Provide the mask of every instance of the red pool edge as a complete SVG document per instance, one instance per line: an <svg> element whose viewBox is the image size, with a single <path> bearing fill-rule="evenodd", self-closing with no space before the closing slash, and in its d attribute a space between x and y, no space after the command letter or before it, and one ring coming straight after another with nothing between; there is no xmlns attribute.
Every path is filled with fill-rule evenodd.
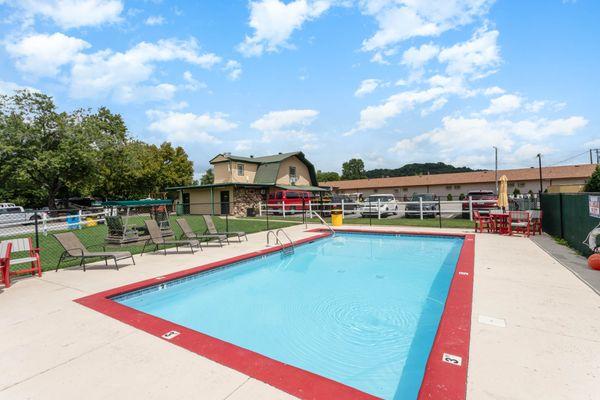
<svg viewBox="0 0 600 400"><path fill-rule="evenodd" d="M324 377L270 358L260 354L174 323L122 305L110 299L117 295L237 262L279 251L277 247L261 250L115 288L73 300L80 304L212 360L302 399L376 399L377 397ZM418 399L454 400L465 399L466 393L474 270L474 234L466 234L400 231L380 231L353 229L345 229L340 232L442 236L464 237L463 244L451 283L445 306L427 363ZM316 235L293 242L297 245L330 236L329 232L314 230ZM178 331L178 335L168 339L162 337L169 331ZM461 360L460 365L455 364L459 356Z"/></svg>

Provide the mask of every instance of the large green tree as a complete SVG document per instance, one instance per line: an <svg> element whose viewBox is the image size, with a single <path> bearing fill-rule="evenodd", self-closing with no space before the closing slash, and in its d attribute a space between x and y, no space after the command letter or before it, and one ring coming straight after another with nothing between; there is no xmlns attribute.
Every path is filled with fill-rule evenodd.
<svg viewBox="0 0 600 400"><path fill-rule="evenodd" d="M342 175L341 179L343 180L362 179L367 177L365 170L364 162L360 159L353 158L348 161L343 163L342 168Z"/></svg>
<svg viewBox="0 0 600 400"><path fill-rule="evenodd" d="M203 185L212 184L214 183L214 173L212 168L208 168L210 169L207 169L205 174L201 177L201 182L199 182Z"/></svg>
<svg viewBox="0 0 600 400"><path fill-rule="evenodd" d="M123 117L101 107L95 114L88 110L77 110L70 113L58 112L51 97L37 92L20 91L11 96L0 96L0 190L0 201L10 201L32 207L46 205L54 209L57 199L73 196L95 196L107 199L131 199L159 195L166 187L192 184L193 165L184 149L165 142L158 146L130 139Z"/></svg>
<svg viewBox="0 0 600 400"><path fill-rule="evenodd" d="M54 102L49 96L37 92L19 91L14 96L0 96L0 158L4 197L24 201L26 205L46 205L54 209L56 199L65 193L80 188L93 171L95 154L90 151L94 138L82 122L86 119L86 113L80 109L70 114L57 112Z"/></svg>
<svg viewBox="0 0 600 400"><path fill-rule="evenodd" d="M340 179L340 175L336 172L326 172L319 170L317 170L317 178L318 182L339 181Z"/></svg>
<svg viewBox="0 0 600 400"><path fill-rule="evenodd" d="M600 192L600 165L598 166L597 166L595 170L587 181L584 190L587 192Z"/></svg>

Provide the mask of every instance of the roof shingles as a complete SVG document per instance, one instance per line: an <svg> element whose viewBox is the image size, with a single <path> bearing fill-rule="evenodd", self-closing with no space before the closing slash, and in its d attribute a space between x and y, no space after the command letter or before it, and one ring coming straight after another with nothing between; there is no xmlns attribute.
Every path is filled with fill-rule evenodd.
<svg viewBox="0 0 600 400"><path fill-rule="evenodd" d="M442 174L411 176L337 181L321 182L319 186L330 186L337 189L365 189L374 188L397 187L427 186L476 183L489 183L495 181L495 171L486 170L483 171ZM588 178L593 172L596 166L592 164L546 167L542 168L543 180L559 179L575 179ZM506 175L509 181L518 181L539 180L539 168L524 168L522 169L498 170L498 177Z"/></svg>

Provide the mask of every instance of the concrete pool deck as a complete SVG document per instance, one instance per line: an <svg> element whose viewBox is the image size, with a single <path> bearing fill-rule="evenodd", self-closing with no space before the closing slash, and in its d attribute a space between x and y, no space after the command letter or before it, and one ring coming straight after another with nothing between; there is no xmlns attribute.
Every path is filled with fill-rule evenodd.
<svg viewBox="0 0 600 400"><path fill-rule="evenodd" d="M80 305L72 300L97 292L264 248L266 241L266 233L249 234L249 241L220 248L214 247L193 255L184 252L167 256L157 254L136 256L136 266L128 265L119 270L89 267L87 273L74 269L46 272L42 278L20 279L0 295L0 399L182 399L191 398L214 399L289 399L293 397L266 384ZM594 399L600 386L600 297L563 266L528 239L478 233L475 242L475 275L467 399ZM380 230L447 232L467 232L462 230L379 226L365 229ZM296 240L315 235L300 225L285 229Z"/></svg>

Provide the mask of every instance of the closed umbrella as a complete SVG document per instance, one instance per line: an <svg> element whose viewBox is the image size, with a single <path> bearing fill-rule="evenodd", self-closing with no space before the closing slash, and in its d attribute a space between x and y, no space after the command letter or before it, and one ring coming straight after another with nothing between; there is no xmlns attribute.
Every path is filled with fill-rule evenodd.
<svg viewBox="0 0 600 400"><path fill-rule="evenodd" d="M500 184L498 196L498 206L502 208L504 210L508 209L509 205L508 200L508 180L505 174L500 177Z"/></svg>

